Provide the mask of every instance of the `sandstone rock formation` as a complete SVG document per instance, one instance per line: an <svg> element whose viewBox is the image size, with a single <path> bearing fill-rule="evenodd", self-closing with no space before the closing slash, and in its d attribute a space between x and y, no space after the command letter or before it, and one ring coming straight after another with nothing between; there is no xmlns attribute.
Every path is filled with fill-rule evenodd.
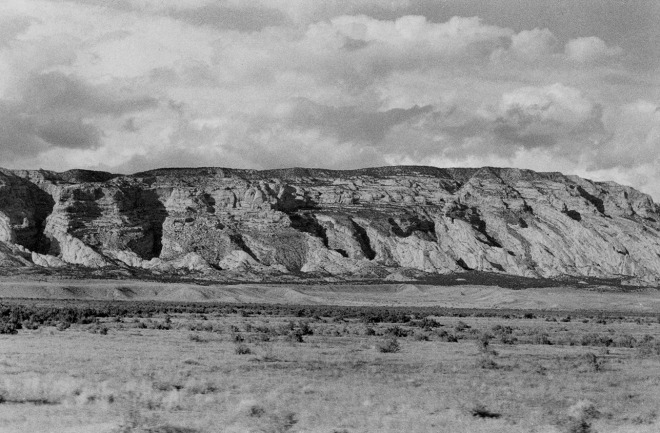
<svg viewBox="0 0 660 433"><path fill-rule="evenodd" d="M216 168L162 169L129 175L77 170L66 172L0 170L0 267L78 267L102 269L138 269L154 273L197 273L209 276L256 276L307 275L397 279L403 271L431 274L477 270L533 277L583 276L626 279L655 284L660 278L660 209L649 196L612 182L594 182L574 176L492 167L461 169L406 166L343 171L315 169L245 170Z"/></svg>

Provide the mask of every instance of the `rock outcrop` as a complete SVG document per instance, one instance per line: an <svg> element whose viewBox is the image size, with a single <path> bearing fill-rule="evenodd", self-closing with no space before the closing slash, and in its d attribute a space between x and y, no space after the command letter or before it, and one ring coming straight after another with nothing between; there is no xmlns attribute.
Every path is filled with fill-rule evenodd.
<svg viewBox="0 0 660 433"><path fill-rule="evenodd" d="M246 170L216 168L162 169L129 175L79 170L65 172L0 170L0 267L79 267L101 269L135 269L156 273L197 273L209 276L276 275L395 278L406 273L433 274L476 270L532 277L556 277L563 276L617 278L655 284L660 278L660 208L644 193L610 182L594 182L574 176L501 168L460 169L407 166L341 171L316 169Z"/></svg>

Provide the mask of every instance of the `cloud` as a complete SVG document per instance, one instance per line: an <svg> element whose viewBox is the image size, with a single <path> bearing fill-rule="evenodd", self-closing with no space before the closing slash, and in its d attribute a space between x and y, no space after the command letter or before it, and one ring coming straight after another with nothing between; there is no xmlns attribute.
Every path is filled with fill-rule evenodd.
<svg viewBox="0 0 660 433"><path fill-rule="evenodd" d="M310 24L302 37L288 32L269 32L268 39L238 41L237 45L231 47L225 42L217 58L240 58L236 65L245 69L244 78L253 77L257 82L272 78L276 71L292 71L312 77L319 86L328 86L354 94L362 91L397 72L406 71L427 71L486 65L492 53L509 45L513 31L485 24L477 17L466 18L456 17L444 23L431 23L421 16L406 16L393 20L378 20L364 15L336 17L330 20ZM234 75L240 71L233 70Z"/></svg>
<svg viewBox="0 0 660 433"><path fill-rule="evenodd" d="M13 40L16 36L28 29L32 22L32 21L29 17L21 16L13 16L11 17L0 17L0 46L2 46Z"/></svg>
<svg viewBox="0 0 660 433"><path fill-rule="evenodd" d="M35 123L30 118L25 118L16 112L14 104L9 103L5 101L0 101L0 155L4 161L10 161L19 157L23 157L37 154L48 146L38 136Z"/></svg>
<svg viewBox="0 0 660 433"><path fill-rule="evenodd" d="M46 114L47 113L55 114L65 112L69 113L118 115L126 113L155 107L158 103L155 98L147 96L130 96L126 98L118 98L112 94L110 89L96 88L85 83L81 79L56 72L50 72L41 74L32 74L22 85L22 99L25 105L31 110Z"/></svg>
<svg viewBox="0 0 660 433"><path fill-rule="evenodd" d="M201 7L193 9L186 9L172 10L167 14L174 18L182 20L194 25L207 26L223 30L234 30L248 32L258 31L270 26L281 26L287 24L288 19L286 15L280 11L276 9L261 7L246 6L240 7L230 7L214 4L208 4Z"/></svg>
<svg viewBox="0 0 660 433"><path fill-rule="evenodd" d="M432 106L419 107L415 106L409 109L393 109L382 112L364 111L355 106L343 107L334 107L317 104L307 99L302 98L296 100L288 116L288 124L295 128L306 129L317 129L324 135L334 137L342 142L362 142L377 143L381 141L394 126L411 121L433 110Z"/></svg>
<svg viewBox="0 0 660 433"><path fill-rule="evenodd" d="M83 119L64 116L49 116L42 113L30 111L27 106L0 100L0 133L1 153L3 160L9 161L30 156L35 156L51 147L59 147L73 149L99 148L101 131L92 124L86 123Z"/></svg>
<svg viewBox="0 0 660 433"><path fill-rule="evenodd" d="M548 29L540 29L536 28L532 30L524 30L516 34L511 37L511 50L516 53L525 57L535 59L555 52L558 44L558 41L554 34Z"/></svg>
<svg viewBox="0 0 660 433"><path fill-rule="evenodd" d="M590 168L595 169L611 169L617 167L625 169L632 169L643 164L660 162L660 105L646 100L639 100L613 110L605 116L605 123L610 134L608 138L602 141L591 159Z"/></svg>
<svg viewBox="0 0 660 433"><path fill-rule="evenodd" d="M496 104L472 108L464 103L442 112L436 112L425 120L416 134L415 147L422 152L417 154L428 158L435 154L454 160L472 157L514 158L517 154L538 149L563 158L578 159L585 153L591 151L595 141L607 135L602 121L603 109L601 105L590 100L580 90L558 83L537 87L529 86L517 88L501 94Z"/></svg>
<svg viewBox="0 0 660 433"><path fill-rule="evenodd" d="M157 101L150 97L133 97L121 98L114 95L111 90L92 86L73 76L68 76L58 72L50 72L41 74L31 74L23 80L9 99L0 99L0 142L3 143L2 155L5 160L11 160L41 153L53 147L72 149L97 149L101 144L102 132L92 119L106 116L117 117L127 113L132 113L149 109L157 106Z"/></svg>
<svg viewBox="0 0 660 433"><path fill-rule="evenodd" d="M570 40L565 47L565 53L570 59L579 62L591 62L610 57L616 56L621 54L623 50L619 47L608 47L606 43L602 40L600 38L591 36L592 37L583 37Z"/></svg>
<svg viewBox="0 0 660 433"><path fill-rule="evenodd" d="M653 65L658 59L648 41L658 30L649 13L651 2L644 0L635 8L618 6L614 0L597 5L554 0L550 9L546 0L530 0L524 9L504 0L394 0L333 0L325 3L302 0L136 0L31 0L29 8L21 0L0 1L0 16L12 18L0 28L0 153L5 165L52 168L94 167L117 171L147 170L158 166L209 165L262 168L298 165L345 168L401 162L463 165L492 164L600 173L634 172L658 157L656 105L660 80ZM644 170L647 179L660 185L660 176ZM628 177L641 186L641 177Z"/></svg>
<svg viewBox="0 0 660 433"><path fill-rule="evenodd" d="M54 146L74 149L81 148L95 148L99 146L100 131L95 127L80 120L51 120L42 125L38 125L35 132L37 136L46 142Z"/></svg>
<svg viewBox="0 0 660 433"><path fill-rule="evenodd" d="M508 125L515 126L522 134L526 130L532 130L554 132L572 133L591 128L594 121L598 121L600 116L600 110L598 106L588 99L577 89L566 86L559 82L549 86L539 87L525 87L503 94L498 108L500 115L498 120Z"/></svg>
<svg viewBox="0 0 660 433"><path fill-rule="evenodd" d="M363 41L369 45L380 45L395 50L423 50L432 55L441 56L446 56L470 54L475 55L487 55L495 49L503 45L513 32L508 29L486 25L477 17L464 18L455 16L445 23L436 23L428 22L424 16L404 16L392 21L381 21L362 15L360 16L343 16L332 19L329 23L322 23L311 25L308 31L308 36L312 39L320 39L325 38L331 41L343 38L354 41ZM395 54L402 54L402 51L395 51Z"/></svg>

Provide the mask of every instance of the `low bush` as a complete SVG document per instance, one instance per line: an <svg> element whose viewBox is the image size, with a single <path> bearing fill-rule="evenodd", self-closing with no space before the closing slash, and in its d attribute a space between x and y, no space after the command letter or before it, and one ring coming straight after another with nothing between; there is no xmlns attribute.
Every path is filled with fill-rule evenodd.
<svg viewBox="0 0 660 433"><path fill-rule="evenodd" d="M38 323L34 321L30 320L28 321L24 321L22 322L22 326L24 329L33 330L37 330L39 327L39 323Z"/></svg>
<svg viewBox="0 0 660 433"><path fill-rule="evenodd" d="M19 328L17 327L15 323L11 322L0 322L0 334L17 334Z"/></svg>
<svg viewBox="0 0 660 433"><path fill-rule="evenodd" d="M397 337L391 337L383 340L378 343L376 347L379 352L384 353L395 353L401 350L400 344L396 338Z"/></svg>
<svg viewBox="0 0 660 433"><path fill-rule="evenodd" d="M287 341L295 343L304 343L303 332L299 329L290 330L286 337Z"/></svg>
<svg viewBox="0 0 660 433"><path fill-rule="evenodd" d="M62 321L57 324L56 329L59 331L63 331L71 327L71 323L66 321Z"/></svg>
<svg viewBox="0 0 660 433"><path fill-rule="evenodd" d="M587 352L589 353L584 354L582 358L582 365L584 365L588 371L597 372L601 372L604 368L604 364L603 360L599 359L597 355L591 352Z"/></svg>
<svg viewBox="0 0 660 433"><path fill-rule="evenodd" d="M497 353L490 345L490 340L493 338L489 334L481 333L475 341L477 348L480 353L485 354L497 355Z"/></svg>
<svg viewBox="0 0 660 433"><path fill-rule="evenodd" d="M97 324L90 325L88 331L91 333L103 335L107 335L109 330L108 327Z"/></svg>
<svg viewBox="0 0 660 433"><path fill-rule="evenodd" d="M476 367L478 368L492 370L499 369L501 366L494 360L490 354L485 354L478 357L476 363Z"/></svg>
<svg viewBox="0 0 660 433"><path fill-rule="evenodd" d="M247 345L243 344L237 344L235 348L235 352L237 355L241 355L252 354L252 352L250 348Z"/></svg>
<svg viewBox="0 0 660 433"><path fill-rule="evenodd" d="M603 346L607 347L612 346L613 342L612 338L594 333L589 333L582 336L579 343L583 346Z"/></svg>
<svg viewBox="0 0 660 433"><path fill-rule="evenodd" d="M395 326L391 327L386 330L386 334L395 337L399 338L406 337L409 335L409 331L398 326Z"/></svg>
<svg viewBox="0 0 660 433"><path fill-rule="evenodd" d="M441 341L446 342L450 342L454 343L459 341L458 337L453 334L451 334L444 330L439 330L441 331L436 331L436 334L440 340Z"/></svg>
<svg viewBox="0 0 660 433"><path fill-rule="evenodd" d="M645 335L639 343L637 347L638 351L638 355L642 357L647 357L651 356L660 355L660 341L655 340L653 336Z"/></svg>
<svg viewBox="0 0 660 433"><path fill-rule="evenodd" d="M205 343L209 341L197 334L190 334L188 337L189 340L194 342L201 343Z"/></svg>
<svg viewBox="0 0 660 433"><path fill-rule="evenodd" d="M637 345L637 341L633 336L626 334L625 334L618 337L614 340L613 345L617 347L632 348L636 347Z"/></svg>
<svg viewBox="0 0 660 433"><path fill-rule="evenodd" d="M470 326L466 323L462 321L458 321L454 328L456 332L462 332L467 330L470 329Z"/></svg>
<svg viewBox="0 0 660 433"><path fill-rule="evenodd" d="M551 340L549 338L548 334L544 332L536 331L538 332L534 332L531 336L531 342L532 344L543 345L551 345L553 344Z"/></svg>
<svg viewBox="0 0 660 433"><path fill-rule="evenodd" d="M435 320L427 317L423 318L423 319L411 322L411 325L427 330L428 330L442 326L444 326Z"/></svg>

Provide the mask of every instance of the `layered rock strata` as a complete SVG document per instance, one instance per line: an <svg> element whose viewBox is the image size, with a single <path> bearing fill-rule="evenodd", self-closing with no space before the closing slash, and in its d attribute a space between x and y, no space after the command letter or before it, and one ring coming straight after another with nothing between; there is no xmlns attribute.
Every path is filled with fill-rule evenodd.
<svg viewBox="0 0 660 433"><path fill-rule="evenodd" d="M246 170L216 168L162 169L128 175L78 170L66 172L0 170L0 266L26 266L142 269L162 273L200 272L211 275L229 272L257 275L329 275L386 277L403 269L431 274L477 270L533 277L582 276L631 279L655 284L660 274L660 210L647 194L610 182L594 182L574 176L492 167L462 169L397 166L347 171L314 169Z"/></svg>

